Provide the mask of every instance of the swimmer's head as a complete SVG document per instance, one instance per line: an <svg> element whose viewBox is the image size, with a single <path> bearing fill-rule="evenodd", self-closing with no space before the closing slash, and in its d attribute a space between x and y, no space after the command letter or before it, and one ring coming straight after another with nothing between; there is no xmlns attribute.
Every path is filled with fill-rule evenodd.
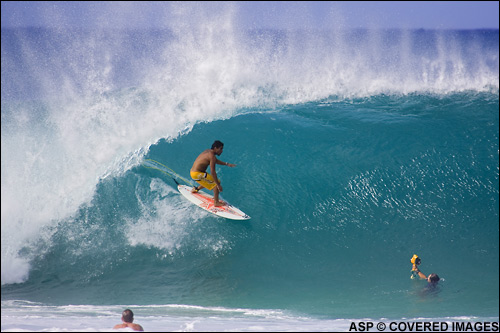
<svg viewBox="0 0 500 333"><path fill-rule="evenodd" d="M123 321L128 323L132 323L134 319L134 315L132 311L129 309L127 309L122 312L122 319Z"/></svg>
<svg viewBox="0 0 500 333"><path fill-rule="evenodd" d="M440 279L438 275L434 273L433 273L428 276L428 282L435 283L437 283Z"/></svg>

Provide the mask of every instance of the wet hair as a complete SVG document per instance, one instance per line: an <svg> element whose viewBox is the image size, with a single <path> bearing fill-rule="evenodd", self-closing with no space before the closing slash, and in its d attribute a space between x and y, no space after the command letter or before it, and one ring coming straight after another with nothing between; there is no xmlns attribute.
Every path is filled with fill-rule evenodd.
<svg viewBox="0 0 500 333"><path fill-rule="evenodd" d="M440 279L438 275L434 273L433 273L431 274L430 274L428 278L429 278L430 282L431 282L435 283L439 281Z"/></svg>
<svg viewBox="0 0 500 333"><path fill-rule="evenodd" d="M217 140L212 144L211 150L212 149L221 147L225 146L224 145L221 141Z"/></svg>
<svg viewBox="0 0 500 333"><path fill-rule="evenodd" d="M133 313L130 309L127 309L122 312L122 317L125 322L132 323L134 318L134 314Z"/></svg>

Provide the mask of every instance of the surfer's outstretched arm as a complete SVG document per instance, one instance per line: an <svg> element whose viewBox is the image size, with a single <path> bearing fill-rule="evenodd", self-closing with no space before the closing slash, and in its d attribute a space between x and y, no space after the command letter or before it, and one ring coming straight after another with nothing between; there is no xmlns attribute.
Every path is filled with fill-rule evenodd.
<svg viewBox="0 0 500 333"><path fill-rule="evenodd" d="M217 159L216 160L216 164L223 165L231 167L234 167L238 165L226 162L221 161Z"/></svg>

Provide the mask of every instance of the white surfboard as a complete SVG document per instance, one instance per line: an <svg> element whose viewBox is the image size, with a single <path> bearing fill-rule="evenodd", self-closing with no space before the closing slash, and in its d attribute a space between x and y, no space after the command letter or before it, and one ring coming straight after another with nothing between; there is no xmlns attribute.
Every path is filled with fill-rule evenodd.
<svg viewBox="0 0 500 333"><path fill-rule="evenodd" d="M191 202L201 208L211 213L224 218L236 220L247 220L251 218L249 216L237 208L224 201L223 202L227 203L223 206L214 207L214 200L213 196L201 191L195 193L191 193L192 187L184 185L178 185L178 189L181 194Z"/></svg>

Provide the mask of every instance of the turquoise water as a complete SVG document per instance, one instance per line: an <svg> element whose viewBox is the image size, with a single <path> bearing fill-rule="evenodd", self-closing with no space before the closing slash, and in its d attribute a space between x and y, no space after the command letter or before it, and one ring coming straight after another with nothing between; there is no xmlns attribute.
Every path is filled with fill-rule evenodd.
<svg viewBox="0 0 500 333"><path fill-rule="evenodd" d="M385 32L377 38L368 30L340 36L267 32L232 35L225 39L226 52L202 39L161 38L152 31L139 42L156 52L146 64L128 57L115 59L104 35L88 50L85 33L80 49L66 43L63 35L34 30L2 31L2 309L23 310L27 301L53 314L66 305L90 307L95 316L129 305L139 306L141 316L157 316L153 306L189 306L187 312L208 320L214 311L227 310L224 316L240 318L242 309L284 311L289 318L314 318L334 326L330 320L364 318L498 318L499 206L498 151L498 31L454 32ZM143 158L155 159L186 178L196 156L218 139L226 144L221 160L237 164L237 168L217 167L224 189L221 196L253 218L239 223L218 218L191 205L176 190L175 184L166 174L141 166ZM425 282L410 280L410 259L416 252L422 259L421 270L426 274L437 273L442 279L437 290L427 291ZM63 50L90 59L71 68L69 55ZM275 325L263 326L277 330L291 328L279 324L277 312ZM378 53L363 53L368 45L379 45ZM22 327L21 317L9 327ZM126 64L134 73L122 74Z"/></svg>

